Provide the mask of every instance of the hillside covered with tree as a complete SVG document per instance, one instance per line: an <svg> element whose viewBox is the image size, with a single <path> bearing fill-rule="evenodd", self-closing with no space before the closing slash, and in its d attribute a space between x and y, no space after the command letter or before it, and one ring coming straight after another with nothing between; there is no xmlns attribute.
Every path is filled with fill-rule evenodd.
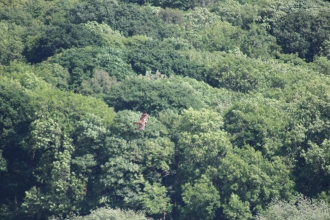
<svg viewBox="0 0 330 220"><path fill-rule="evenodd" d="M155 219L203 220L329 219L330 213L330 2L320 0L76 0L0 0L0 219ZM146 129L139 132L133 122L138 120L143 110L149 113Z"/></svg>

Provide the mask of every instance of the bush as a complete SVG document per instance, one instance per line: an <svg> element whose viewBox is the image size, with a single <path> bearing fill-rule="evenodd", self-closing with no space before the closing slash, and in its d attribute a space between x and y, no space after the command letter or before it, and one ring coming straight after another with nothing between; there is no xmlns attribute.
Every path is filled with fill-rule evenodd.
<svg viewBox="0 0 330 220"><path fill-rule="evenodd" d="M74 220L110 220L108 219L115 220L146 220L150 219L146 217L144 213L139 211L137 212L130 210L113 209L109 208L101 208L94 210L91 214L84 216L76 216L72 218L69 219Z"/></svg>
<svg viewBox="0 0 330 220"><path fill-rule="evenodd" d="M280 44L282 48L284 53L298 53L299 57L306 59L306 61L313 61L314 56L318 54L323 46L324 41L329 39L330 27L330 13L326 12L315 15L308 12L298 12L289 14L282 19L275 27L273 33L277 40L278 44Z"/></svg>
<svg viewBox="0 0 330 220"><path fill-rule="evenodd" d="M298 195L293 199L288 202L286 201L275 199L270 205L267 211L264 212L257 215L256 218L258 220L282 220L286 219L293 220L325 220L330 218L330 206L322 201L313 200L303 196L304 195Z"/></svg>

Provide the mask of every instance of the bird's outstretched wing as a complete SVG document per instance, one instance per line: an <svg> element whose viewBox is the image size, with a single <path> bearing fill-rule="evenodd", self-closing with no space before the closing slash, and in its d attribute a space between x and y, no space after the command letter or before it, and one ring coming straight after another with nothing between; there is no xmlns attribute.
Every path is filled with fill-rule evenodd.
<svg viewBox="0 0 330 220"><path fill-rule="evenodd" d="M144 130L147 122L148 115L146 111L145 110L140 118L139 122L134 122L134 124L138 124L139 125L138 130L139 131Z"/></svg>

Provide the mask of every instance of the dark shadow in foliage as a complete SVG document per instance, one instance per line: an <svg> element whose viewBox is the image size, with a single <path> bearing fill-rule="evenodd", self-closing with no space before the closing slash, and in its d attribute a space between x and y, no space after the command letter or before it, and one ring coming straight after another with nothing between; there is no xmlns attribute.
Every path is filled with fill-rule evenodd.
<svg viewBox="0 0 330 220"><path fill-rule="evenodd" d="M25 11L23 7L18 7L7 6L0 8L0 20L5 20L11 23L14 23L18 25L28 26L33 24L34 21L32 16L26 9Z"/></svg>
<svg viewBox="0 0 330 220"><path fill-rule="evenodd" d="M283 149L282 148L286 137L289 124L288 118L284 112L277 109L275 105L273 106L261 103L240 103L233 106L224 116L224 127L227 132L231 134L231 141L234 146L242 147L246 145L251 145L254 149L262 152L264 156L270 156L282 154Z"/></svg>
<svg viewBox="0 0 330 220"><path fill-rule="evenodd" d="M31 122L31 113L32 109L30 105L30 99L21 89L16 83L0 82L0 160L2 151L2 160L5 160L5 164L1 163L1 165L7 165L4 167L0 166L0 219L20 219L17 209L21 204L25 195L25 193L35 182L34 178L31 175L31 159L24 150L22 150L21 145L28 133L28 128Z"/></svg>
<svg viewBox="0 0 330 220"><path fill-rule="evenodd" d="M89 21L95 21L99 23L105 22L109 24L115 22L115 12L118 7L119 7L117 2L112 0L98 0L94 1L92 0L88 0L90 1L83 2L70 9L67 14L68 21L71 23L77 24L81 23L85 23Z"/></svg>
<svg viewBox="0 0 330 220"><path fill-rule="evenodd" d="M129 53L127 62L130 63L134 71L141 74L145 74L149 70L153 72L158 71L169 76L173 74L174 75L188 76L195 79L199 80L203 80L203 72L206 70L203 66L192 61L187 57L182 55L176 50L175 45L167 44L163 43L160 41L152 40L154 41L147 41L143 44L138 45L134 47L132 46Z"/></svg>
<svg viewBox="0 0 330 220"><path fill-rule="evenodd" d="M145 110L152 114L165 109L175 109L177 110L190 108L199 109L204 106L201 99L195 96L195 92L192 88L179 83L173 83L163 80L147 80L139 78L131 78L124 81L120 84L113 87L112 92L107 96L104 99L107 104L114 107L116 111L128 109L142 112Z"/></svg>
<svg viewBox="0 0 330 220"><path fill-rule="evenodd" d="M298 53L299 57L306 59L307 63L313 61L314 56L318 54L324 45L323 44L325 40L329 39L330 29L330 13L328 12L319 13L318 15L314 15L308 12L298 12L289 14L279 21L277 25L273 29L273 34L277 39L278 44L282 46L283 52L288 53Z"/></svg>
<svg viewBox="0 0 330 220"><path fill-rule="evenodd" d="M146 4L144 3L148 2L148 0L121 0L121 2L130 3L135 3L141 5Z"/></svg>
<svg viewBox="0 0 330 220"><path fill-rule="evenodd" d="M168 24L181 24L183 21L183 13L182 11L177 9L166 8L164 9L160 9L159 13L158 13L160 18L162 18L162 20Z"/></svg>
<svg viewBox="0 0 330 220"><path fill-rule="evenodd" d="M85 28L83 24L73 25L75 24L63 24L59 26L46 26L44 30L40 30L42 34L35 43L35 45L29 49L27 47L23 54L24 54L29 62L33 63L37 63L42 61L53 55L58 52L62 49L66 49L74 47L83 47L91 45L101 46L103 41L101 35L96 34Z"/></svg>
<svg viewBox="0 0 330 220"><path fill-rule="evenodd" d="M164 21L154 12L148 8L141 7L137 4L117 3L111 0L107 0L103 1L99 0L95 1L91 0L90 1L82 3L71 9L68 14L68 18L70 23L85 23L88 21L96 21L99 23L106 22L113 30L118 30L125 36L142 35L146 35L155 39L159 39L167 37L171 35L171 30L166 25Z"/></svg>
<svg viewBox="0 0 330 220"><path fill-rule="evenodd" d="M81 84L81 85L77 90L77 92L83 95L88 96L95 96L93 97L103 98L104 95L107 94L111 93L112 87L116 84L118 83L116 77L110 77L108 73L104 71L96 70L93 75L93 77L87 80L84 80Z"/></svg>
<svg viewBox="0 0 330 220"><path fill-rule="evenodd" d="M76 48L71 48L73 49L66 50L62 52L59 56L55 56L48 60L52 63L56 63L67 69L68 69L69 72L71 77L69 84L70 86L74 88L81 84L82 80L87 80L91 78L93 71L95 67L95 63L93 59L92 58L97 56L98 52L98 50L90 48L84 48L80 49Z"/></svg>
<svg viewBox="0 0 330 220"><path fill-rule="evenodd" d="M163 1L155 0L147 0L148 3L150 3L155 6L159 6L164 8L168 7L169 8L177 8L183 10L194 9L192 8L199 7L205 7L212 4L216 2L216 0L161 0Z"/></svg>
<svg viewBox="0 0 330 220"><path fill-rule="evenodd" d="M64 51L60 54L53 57L48 62L59 64L65 68L67 68L71 76L69 84L72 90L81 90L80 86L82 82L87 81L91 79L93 74L96 69L103 70L107 72L109 76L114 77L119 80L123 79L127 76L131 76L135 75L130 66L124 62L124 54L119 50L111 48L88 47L84 48L74 48Z"/></svg>
<svg viewBox="0 0 330 220"><path fill-rule="evenodd" d="M296 189L307 196L315 198L318 194L329 201L329 190L330 184L329 161L330 143L329 145L330 136L329 132L330 126L330 115L329 117L330 107L329 103L330 99L326 87L319 82L310 82L310 87L307 85L305 89L309 90L306 94L297 101L295 110L291 114L294 121L294 128L297 132L300 131L303 138L296 146L289 146L297 156L295 167L293 173L296 179L297 184ZM295 138L292 134L290 137ZM304 85L298 85L301 87Z"/></svg>

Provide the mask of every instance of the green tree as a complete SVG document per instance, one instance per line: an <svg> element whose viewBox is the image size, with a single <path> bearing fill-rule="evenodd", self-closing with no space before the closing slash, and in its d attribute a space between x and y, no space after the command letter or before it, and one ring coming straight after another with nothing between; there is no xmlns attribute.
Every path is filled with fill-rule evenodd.
<svg viewBox="0 0 330 220"><path fill-rule="evenodd" d="M326 113L328 108L327 102L328 98L327 91L328 83L328 79L316 73L310 80L306 81L305 79L297 82L291 86L285 89L286 101L291 102L291 106L287 111L291 119L290 132L288 136L288 148L295 157L300 158L297 162L296 166L298 174L305 163L305 160L301 158L301 154L302 150L306 151L311 147L310 142L321 146L323 142L329 138L327 131L326 133L328 121L328 114ZM310 187L314 188L314 186L302 184L301 186L306 189ZM300 191L306 193L306 195L312 197L314 196L307 194L306 191ZM316 82L318 86L315 86Z"/></svg>
<svg viewBox="0 0 330 220"><path fill-rule="evenodd" d="M11 61L16 60L23 60L22 51L23 53L24 46L22 40L22 36L24 29L23 27L3 21L1 22L0 23L0 29L2 30L0 34L0 64L3 65L8 65Z"/></svg>
<svg viewBox="0 0 330 220"><path fill-rule="evenodd" d="M158 183L153 183L155 184L151 185L147 182L146 182L143 190L140 194L141 201L143 209L144 210L149 214L158 214L158 216L162 216L165 220L167 213L169 213L170 212L172 208L170 203L170 199L167 195L167 188Z"/></svg>
<svg viewBox="0 0 330 220"><path fill-rule="evenodd" d="M224 115L224 129L231 134L231 140L233 145L236 146L241 147L247 144L262 152L265 156L270 157L274 155L280 155L283 153L283 149L288 129L290 125L290 121L285 111L280 109L281 103L277 101L256 96L254 99L248 100L243 100L239 103L233 105Z"/></svg>
<svg viewBox="0 0 330 220"><path fill-rule="evenodd" d="M205 81L212 86L217 87L223 87L237 92L241 92L245 93L257 89L261 89L266 87L266 81L267 73L264 68L264 64L246 57L242 52L236 50L232 53L213 53L220 60L210 66L204 74Z"/></svg>
<svg viewBox="0 0 330 220"><path fill-rule="evenodd" d="M182 188L182 199L184 204L185 204L182 208L182 219L204 219L206 220L214 218L216 210L220 207L220 196L218 190L214 186L211 181L204 175L202 175L201 178L196 180L193 185L189 183L185 184Z"/></svg>
<svg viewBox="0 0 330 220"><path fill-rule="evenodd" d="M246 33L239 28L232 25L226 22L216 21L209 25L205 25L205 27L200 30L197 34L201 39L194 44L194 47L197 49L212 51L226 51L233 50L238 47L239 48L242 43L242 39Z"/></svg>
<svg viewBox="0 0 330 220"><path fill-rule="evenodd" d="M84 24L86 28L92 32L101 36L103 40L103 44L102 42L103 47L115 47L119 49L125 49L124 43L127 41L127 37L126 39L119 31L113 30L110 26L105 23L102 23L100 24L95 21L88 21L88 22Z"/></svg>
<svg viewBox="0 0 330 220"><path fill-rule="evenodd" d="M71 162L71 154L73 153L74 149L72 142L63 131L59 124L50 118L48 119L40 119L32 122L31 135L28 151L34 160L36 160L36 165L34 169L34 175L37 181L38 187L34 186L26 192L22 208L29 217L39 219L49 216L52 214L65 214L76 209L78 205L84 196L85 192L83 189L86 185L85 181L72 175L70 168ZM72 197L67 195L72 195Z"/></svg>
<svg viewBox="0 0 330 220"><path fill-rule="evenodd" d="M242 202L239 197L239 196L235 194L231 194L228 204L224 205L224 214L227 218L228 219L251 219L252 217L251 213L249 209L250 203L246 201L247 202Z"/></svg>
<svg viewBox="0 0 330 220"><path fill-rule="evenodd" d="M113 117L113 112L102 101L77 95L72 93L49 89L45 89L30 94L33 99L32 103L36 106L36 118L29 128L29 138L24 147L25 151L32 159L34 172L30 174L36 179L36 184L27 191L21 208L29 218L40 219L54 215L61 215L66 216L69 212L81 210L80 204L86 196L89 176L88 170L93 165L91 157L87 152L86 155L75 154L79 145L73 140L73 133L78 124L80 118L87 120L88 114L93 113L103 120L104 125L109 124ZM77 162L80 158L81 163Z"/></svg>
<svg viewBox="0 0 330 220"><path fill-rule="evenodd" d="M102 125L101 121L94 116L83 120L79 125L75 133L76 137L74 142L78 149L74 156L74 164L75 172L87 177L89 179L87 187L87 194L82 203L83 213L87 213L93 207L107 205L135 209L139 207L144 207L149 214L162 214L171 210L167 193L167 189L161 184L163 179L167 176L173 159L174 151L174 145L166 136L166 128L150 115L149 117L147 129L139 133L132 123L139 118L141 114L128 111L120 111L115 117L113 122L108 130ZM157 194L156 198L153 193ZM161 204L157 203L162 200ZM157 207L154 206L155 202Z"/></svg>
<svg viewBox="0 0 330 220"><path fill-rule="evenodd" d="M77 88L77 92L84 95L88 96L88 95L102 98L111 92L113 86L114 86L119 83L116 78L117 77L110 77L108 73L104 71L100 70L95 70L93 77L87 80L82 81L81 86Z"/></svg>
<svg viewBox="0 0 330 220"><path fill-rule="evenodd" d="M30 98L22 86L14 80L0 76L0 153L1 151L0 160L0 194L2 195L0 201L0 218L9 219L21 218L21 212L18 207L22 204L25 191L29 189L35 182L35 179L28 174L34 171L31 165L31 159L27 153L21 148L27 138L29 126L33 120L33 111Z"/></svg>
<svg viewBox="0 0 330 220"><path fill-rule="evenodd" d="M71 169L74 173L73 175L83 179L86 183L83 189L85 195L79 206L79 214L85 214L89 213L89 210L99 205L102 192L100 185L96 178L99 178L100 174L100 166L106 162L108 149L105 146L104 140L109 134L109 130L106 121L97 115L93 114L87 114L79 120L72 135L75 148L75 150L72 155L71 165Z"/></svg>
<svg viewBox="0 0 330 220"><path fill-rule="evenodd" d="M329 171L330 166L328 162L329 156L329 140L325 139L322 144L319 145L311 142L309 142L310 147L306 150L301 150L301 162L304 166L298 170L300 171L297 174L297 180L298 186L300 191L314 197L317 196L325 200L325 201L329 201L329 195L328 184L330 176L329 177L330 172Z"/></svg>
<svg viewBox="0 0 330 220"><path fill-rule="evenodd" d="M156 72L158 71L168 76L173 75L177 75L188 76L199 80L203 80L203 70L200 65L196 65L196 63L190 61L188 57L181 54L181 50L185 50L191 47L187 40L180 38L169 38L162 41L154 40L147 40L138 44L134 44L128 47L129 53L127 58L127 62L130 63L134 71L144 75L147 71Z"/></svg>
<svg viewBox="0 0 330 220"><path fill-rule="evenodd" d="M288 201L278 199L274 199L269 206L268 209L257 215L256 218L258 220L275 220L286 219L299 220L297 219L305 220L309 219L322 220L329 219L330 213L329 205L323 201L315 200L311 199L300 194L296 196L292 199Z"/></svg>
<svg viewBox="0 0 330 220"><path fill-rule="evenodd" d="M174 125L174 129L176 126L176 132L180 132L178 136L172 135L173 139L176 140L177 149L175 159L176 173L173 185L177 191L173 196L174 201L179 201L180 216L185 219L191 218L196 219L212 219L216 214L220 206L220 198L218 190L214 184L213 180L208 174L209 170L215 169L219 166L221 161L231 149L231 146L228 135L220 128L223 124L222 118L219 113L207 109L195 110L191 108L183 111L177 121L173 120L179 125ZM204 210L202 212L195 210Z"/></svg>
<svg viewBox="0 0 330 220"><path fill-rule="evenodd" d="M67 12L77 4L80 2L78 1L71 1L61 0L57 0L55 1L42 1L48 6L44 9L44 13L43 13L41 18L38 18L46 25L54 25L54 26L62 24L67 22Z"/></svg>
<svg viewBox="0 0 330 220"><path fill-rule="evenodd" d="M116 220L132 220L130 219L139 220L149 220L149 218L147 218L143 212L138 211L136 212L132 210L119 209L103 208L99 208L97 209L92 211L91 214L84 216L74 216L69 219L78 220L105 220L109 219Z"/></svg>
<svg viewBox="0 0 330 220"><path fill-rule="evenodd" d="M238 26L244 29L249 29L249 25L253 23L258 21L260 18L258 15L258 11L259 5L249 4L248 3L242 4L243 2L242 1L232 0L225 0L223 1L219 1L214 5L211 8L211 12L212 12L220 16L223 21L226 21L230 23L235 26Z"/></svg>
<svg viewBox="0 0 330 220"><path fill-rule="evenodd" d="M64 216L73 211L81 209L80 204L86 196L86 192L88 176L88 171L76 167L74 159L76 147L72 136L78 121L89 113L93 113L103 120L104 125L109 125L114 115L112 110L101 101L96 99L52 89L51 86L32 73L38 68L13 61L9 66L2 67L1 86L2 110L6 112L2 114L1 141L2 158L1 165L5 163L6 167L1 167L1 191L4 196L1 200L1 216L8 219L23 218L42 219L54 214ZM89 162L90 158L87 152L82 158L87 158L82 162Z"/></svg>
<svg viewBox="0 0 330 220"><path fill-rule="evenodd" d="M156 6L160 6L164 8L168 7L169 8L178 8L182 10L192 9L195 7L204 7L212 4L216 1L212 0L181 0L177 1L173 0L163 0L159 1L153 0L146 0L146 2Z"/></svg>
<svg viewBox="0 0 330 220"><path fill-rule="evenodd" d="M53 86L54 88L58 88L62 90L69 90L70 75L69 72L60 65L56 63L52 64L45 62L35 66L35 75L42 79Z"/></svg>
<svg viewBox="0 0 330 220"><path fill-rule="evenodd" d="M165 8L166 9L161 9L158 14L160 18L162 18L163 21L168 24L181 24L183 21L183 13L182 11L177 9Z"/></svg>
<svg viewBox="0 0 330 220"><path fill-rule="evenodd" d="M72 8L68 13L68 17L70 22L77 24L82 23L89 21L96 21L100 23L104 22L112 28L121 32L125 37L136 35L146 35L153 38L158 39L165 38L171 34L171 30L166 26L164 21L157 15L156 10L149 6L141 7L139 5L130 3L119 3L115 1L111 0L103 1L99 0L97 1L91 1L83 2Z"/></svg>
<svg viewBox="0 0 330 220"><path fill-rule="evenodd" d="M121 80L125 79L127 76L131 76L135 75L130 66L123 61L124 57L124 53L122 50L118 50L114 48L112 48L84 47L86 48L74 48L66 50L61 53L50 58L48 62L60 64L62 67L67 68L70 74L70 81L69 83L72 90L80 90L81 83L85 81L89 81L93 77L93 73L97 70L102 70L107 72L109 76Z"/></svg>
<svg viewBox="0 0 330 220"><path fill-rule="evenodd" d="M315 56L319 53L321 48L324 47L324 41L328 40L329 30L329 18L330 14L327 12L321 13L314 15L308 12L298 12L289 14L282 19L274 28L273 33L276 37L279 44L282 48L285 53L297 53L302 58L306 59L306 61L313 61Z"/></svg>
<svg viewBox="0 0 330 220"><path fill-rule="evenodd" d="M41 22L36 19L33 18L32 14L28 11L24 9L25 3L28 1L14 1L16 2L11 1L6 3L3 0L0 4L4 4L3 7L0 7L0 20L9 22L17 25L28 26L40 26Z"/></svg>
<svg viewBox="0 0 330 220"><path fill-rule="evenodd" d="M141 111L141 112L145 110L152 114L165 109L178 109L176 110L192 107L198 109L205 105L197 95L192 87L182 82L173 82L169 79L160 79L152 80L145 77L129 78L114 86L111 92L104 99L109 106L113 106L116 111L121 110L128 109Z"/></svg>
<svg viewBox="0 0 330 220"><path fill-rule="evenodd" d="M210 169L211 176L216 179L215 180L219 189L221 200L221 206L223 209L224 215L231 218L235 216L236 219L246 219L253 214L253 215L263 210L267 204L271 202L272 198L279 197L287 199L292 195L294 183L290 178L290 172L279 157L274 157L270 160L265 159L260 152L254 150L252 147L246 146L244 149L234 148L233 152L228 152L225 158L220 161L219 169ZM248 213L246 208L248 206L251 214Z"/></svg>
<svg viewBox="0 0 330 220"><path fill-rule="evenodd" d="M174 1L172 0L164 0L160 1L148 0L148 3L150 3L156 6L160 6L164 8L168 7L171 8L178 8L183 10L184 9L188 9L188 5L189 1L187 0Z"/></svg>
<svg viewBox="0 0 330 220"><path fill-rule="evenodd" d="M222 131L214 132L208 132L196 134L186 133L182 133L178 142L178 147L180 151L180 156L178 172L183 182L192 181L207 171L211 167L215 167L219 166L220 159L225 157L226 153L231 150L231 146L229 140L226 133Z"/></svg>
<svg viewBox="0 0 330 220"><path fill-rule="evenodd" d="M101 46L103 41L101 36L89 30L82 24L74 25L76 24L69 24L65 23L58 26L46 26L42 29L38 31L39 35L32 45L24 52L24 54L29 62L36 63L40 62L44 60L58 52L62 49L66 49L74 47L85 47L91 45L97 46Z"/></svg>

